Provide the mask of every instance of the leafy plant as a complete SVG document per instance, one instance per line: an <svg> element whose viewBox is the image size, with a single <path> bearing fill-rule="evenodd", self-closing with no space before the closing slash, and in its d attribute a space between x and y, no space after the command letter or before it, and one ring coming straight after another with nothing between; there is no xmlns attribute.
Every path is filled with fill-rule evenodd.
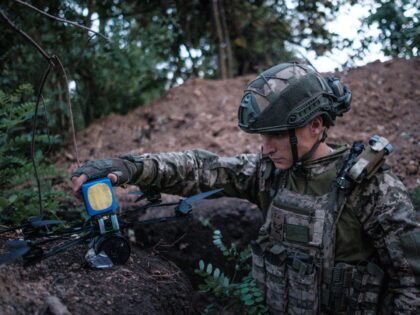
<svg viewBox="0 0 420 315"><path fill-rule="evenodd" d="M369 43L373 42L381 45L383 53L388 56L395 57L403 57L408 58L418 56L420 52L419 48L420 42L420 11L417 0L376 0L375 5L369 10L369 14L364 22L368 27L376 26L379 33L375 36L365 36L363 44L366 48ZM363 28L358 32L363 33Z"/></svg>
<svg viewBox="0 0 420 315"><path fill-rule="evenodd" d="M217 306L222 304L224 309L228 309L243 314L267 314L268 310L265 304L263 294L256 285L256 283L252 276L250 269L249 262L251 255L251 250L250 246L239 252L235 244L231 244L228 248L222 241L223 237L221 231L216 229L213 232L213 243L221 252L227 261L233 261L235 266L233 275L226 275L220 268L214 267L211 263L207 263L202 260L199 261L198 269L194 270L197 274L203 277L204 283L199 286L199 290L212 295L219 303L216 305L211 303L204 309L203 314L219 314L221 310ZM237 274L247 274L236 282ZM207 227L212 225L208 223Z"/></svg>
<svg viewBox="0 0 420 315"><path fill-rule="evenodd" d="M413 204L415 210L418 214L420 217L420 186L418 186L416 187L410 191L410 198Z"/></svg>
<svg viewBox="0 0 420 315"><path fill-rule="evenodd" d="M17 223L30 216L37 215L39 211L38 193L30 153L32 119L34 114L35 103L29 99L33 92L30 85L24 84L8 95L0 89L0 187L1 191L0 202L0 221L8 223ZM54 216L58 207L58 199L64 197L64 193L52 188L52 182L62 174L43 156L42 149L50 145L60 143L60 137L42 134L35 137L35 142L38 149L35 153L35 158L37 162L39 178L42 178L41 185L43 210Z"/></svg>

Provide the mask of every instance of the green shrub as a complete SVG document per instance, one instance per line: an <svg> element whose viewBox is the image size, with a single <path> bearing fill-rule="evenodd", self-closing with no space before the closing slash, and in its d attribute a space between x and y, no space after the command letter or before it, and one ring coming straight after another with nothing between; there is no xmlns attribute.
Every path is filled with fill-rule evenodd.
<svg viewBox="0 0 420 315"><path fill-rule="evenodd" d="M413 204L415 210L420 216L420 186L418 186L416 187L410 191L410 198Z"/></svg>
<svg viewBox="0 0 420 315"><path fill-rule="evenodd" d="M199 261L199 268L194 271L198 274L203 277L204 283L199 285L199 290L211 295L218 301L217 305L211 303L204 309L203 314L218 314L223 311L217 308L223 304L223 310L228 310L242 314L268 314L268 310L265 303L263 294L256 285L255 281L252 277L250 265L251 251L250 245L242 251L238 251L234 243L227 247L222 240L222 235L220 230L213 230L213 243L221 252L227 261L234 262L235 266L233 275L227 275L218 268L216 268L210 263L206 263L202 260ZM235 280L238 274L247 274L238 281ZM211 227L211 224L204 225Z"/></svg>
<svg viewBox="0 0 420 315"><path fill-rule="evenodd" d="M0 89L0 187L1 191L0 200L0 223L15 224L39 213L38 189L35 178L30 153L33 121L35 104L31 99L33 91L30 85L25 84L8 94ZM48 146L59 143L60 139L56 136L40 134L35 137L36 148L35 157L39 177L41 184L43 210L54 218L58 207L58 199L65 197L63 192L58 191L52 187L52 182L62 175L43 154L42 149L46 150ZM42 119L39 119L40 128L37 133L43 133Z"/></svg>

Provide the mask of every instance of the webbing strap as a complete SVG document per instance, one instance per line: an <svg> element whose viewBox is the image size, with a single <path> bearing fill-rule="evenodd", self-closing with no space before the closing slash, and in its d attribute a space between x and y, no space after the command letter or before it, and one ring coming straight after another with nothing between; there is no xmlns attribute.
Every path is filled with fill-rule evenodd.
<svg viewBox="0 0 420 315"><path fill-rule="evenodd" d="M292 154L293 160L293 166L297 166L301 164L299 161L297 146L298 140L296 136L296 134L295 129L289 129L289 139L291 147Z"/></svg>
<svg viewBox="0 0 420 315"><path fill-rule="evenodd" d="M304 162L310 159L317 149L321 143L325 141L327 137L327 134L325 130L324 129L321 139L316 142L308 152L304 154L300 160L300 162Z"/></svg>
<svg viewBox="0 0 420 315"><path fill-rule="evenodd" d="M314 303L311 301L304 300L300 298L296 298L292 296L289 295L288 298L288 304L297 308L309 311L310 309L311 311Z"/></svg>
<svg viewBox="0 0 420 315"><path fill-rule="evenodd" d="M292 153L293 161L293 166L296 167L301 166L304 161L310 160L310 159L313 155L321 143L325 141L327 137L327 133L324 129L321 139L316 142L311 148L310 150L303 155L301 159L299 159L298 152L297 143L298 145L298 140L296 136L296 132L295 129L289 129L289 139Z"/></svg>

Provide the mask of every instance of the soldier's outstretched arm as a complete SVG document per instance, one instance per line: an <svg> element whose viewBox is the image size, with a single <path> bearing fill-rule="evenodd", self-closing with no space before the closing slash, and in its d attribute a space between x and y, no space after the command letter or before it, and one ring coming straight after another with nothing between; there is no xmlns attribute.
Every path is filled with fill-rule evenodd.
<svg viewBox="0 0 420 315"><path fill-rule="evenodd" d="M376 175L367 183L356 188L350 197L350 199L365 230L372 239L379 255L379 259L389 277L388 291L392 294L393 304L393 314L420 314L420 223L416 221L416 215L406 189L396 176L389 172L384 172Z"/></svg>
<svg viewBox="0 0 420 315"><path fill-rule="evenodd" d="M253 202L257 202L258 187L258 175L261 162L260 155L254 154L245 154L232 157L220 157L210 152L203 150L191 150L186 152L134 155L125 155L117 158L89 161L75 171L72 175L73 190L77 192L84 181L112 175L117 179L113 183L117 185L128 183L137 185L144 191L150 190L177 195L185 196L217 188L224 188L223 195L247 199Z"/></svg>
<svg viewBox="0 0 420 315"><path fill-rule="evenodd" d="M191 150L186 152L172 153L148 154L143 155L143 170L141 175L132 183L137 185L142 189L146 189L151 188L164 193L186 196L200 192L206 191L217 188L224 188L222 195L247 199L255 202L257 197L258 171L260 164L260 155L254 154L244 154L232 157L220 157L213 153L203 150Z"/></svg>

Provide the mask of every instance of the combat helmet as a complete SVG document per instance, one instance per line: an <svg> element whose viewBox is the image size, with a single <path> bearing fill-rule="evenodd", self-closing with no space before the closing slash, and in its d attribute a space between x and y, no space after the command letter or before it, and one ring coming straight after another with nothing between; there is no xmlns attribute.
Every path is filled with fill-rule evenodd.
<svg viewBox="0 0 420 315"><path fill-rule="evenodd" d="M249 133L274 133L289 131L294 164L299 163L297 155L297 140L294 129L305 126L311 119L321 115L326 127L333 126L336 118L349 110L352 97L351 92L338 79L330 76L326 80L315 70L307 65L295 62L290 62L274 66L263 72L246 87L238 112L239 127ZM308 152L313 153L320 142ZM325 140L326 134L321 140Z"/></svg>

